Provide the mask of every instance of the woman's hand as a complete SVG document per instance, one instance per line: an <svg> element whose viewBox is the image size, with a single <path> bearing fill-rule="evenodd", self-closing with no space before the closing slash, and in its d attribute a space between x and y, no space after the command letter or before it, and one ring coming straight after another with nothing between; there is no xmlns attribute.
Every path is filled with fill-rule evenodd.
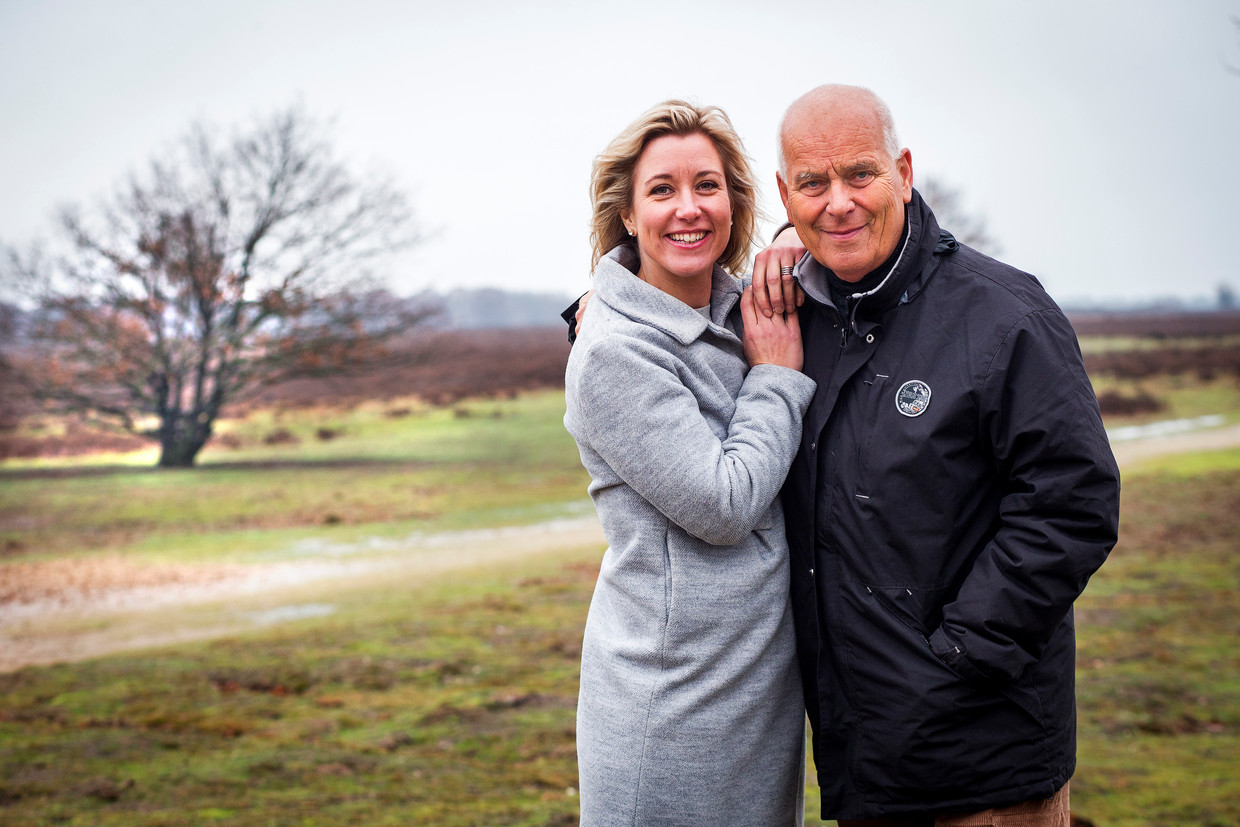
<svg viewBox="0 0 1240 827"><path fill-rule="evenodd" d="M763 316L770 317L802 305L805 296L792 277L792 269L806 251L794 228L790 227L779 234L771 246L759 253L755 257L752 282L754 287L757 311Z"/></svg>
<svg viewBox="0 0 1240 827"><path fill-rule="evenodd" d="M803 351L797 311L792 307L788 313L776 313L769 318L757 311L753 287L744 289L740 302L743 325L743 342L745 356L750 365L767 364L779 365L800 371L803 365Z"/></svg>

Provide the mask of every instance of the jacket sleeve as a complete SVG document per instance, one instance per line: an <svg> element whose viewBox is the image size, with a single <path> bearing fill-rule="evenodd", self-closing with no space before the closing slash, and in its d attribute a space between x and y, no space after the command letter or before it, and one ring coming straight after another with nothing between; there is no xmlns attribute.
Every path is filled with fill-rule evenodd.
<svg viewBox="0 0 1240 827"><path fill-rule="evenodd" d="M815 388L815 382L799 372L775 365L754 365L744 381L725 438L717 438L699 409L699 401L678 377L684 366L668 352L651 343L620 336L609 336L590 343L575 377L569 412L581 437L621 479L675 524L713 546L737 544L756 526L780 490L800 439L802 417Z"/></svg>
<svg viewBox="0 0 1240 827"><path fill-rule="evenodd" d="M586 294L582 294L565 309L561 312L560 317L568 324L568 331L567 335L570 345L575 343L577 336L576 316L581 300Z"/></svg>
<svg viewBox="0 0 1240 827"><path fill-rule="evenodd" d="M1040 657L1049 640L1117 540L1120 478L1071 326L1061 312L1053 308L1028 315L1009 331L992 361L980 392L980 436L992 445L998 479L1003 482L996 532L977 558L952 603L945 606L942 624L929 638L932 650L965 678L1013 680Z"/></svg>

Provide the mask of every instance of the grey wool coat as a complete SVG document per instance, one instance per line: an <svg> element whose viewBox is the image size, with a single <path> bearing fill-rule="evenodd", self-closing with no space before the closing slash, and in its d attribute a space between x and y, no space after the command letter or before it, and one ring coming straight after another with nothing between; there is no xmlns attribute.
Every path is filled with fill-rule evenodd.
<svg viewBox="0 0 1240 827"><path fill-rule="evenodd" d="M633 275L639 265L632 250L622 245L599 262L584 324L567 364L565 423L593 480L589 486L609 547L604 554L584 633L577 725L581 825L800 825L802 813L804 711L789 602L789 564L781 507L776 498L794 455L815 382L795 370L769 365L747 366L740 337L740 282L716 267L712 285L711 320Z"/></svg>

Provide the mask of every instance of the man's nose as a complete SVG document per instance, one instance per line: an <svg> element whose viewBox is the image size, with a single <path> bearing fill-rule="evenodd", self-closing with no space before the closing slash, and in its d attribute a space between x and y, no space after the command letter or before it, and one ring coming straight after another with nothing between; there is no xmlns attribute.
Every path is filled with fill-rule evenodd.
<svg viewBox="0 0 1240 827"><path fill-rule="evenodd" d="M848 212L853 207L853 202L850 189L839 182L835 182L830 187L827 194L827 199L826 210L833 215L840 215Z"/></svg>

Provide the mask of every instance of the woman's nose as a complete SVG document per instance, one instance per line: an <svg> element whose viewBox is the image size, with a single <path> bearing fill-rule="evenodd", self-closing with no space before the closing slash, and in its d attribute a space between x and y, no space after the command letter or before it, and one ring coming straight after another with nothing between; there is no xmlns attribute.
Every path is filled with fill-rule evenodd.
<svg viewBox="0 0 1240 827"><path fill-rule="evenodd" d="M701 212L701 208L695 195L691 193L686 193L679 198L677 204L676 214L678 218L687 219L691 219L697 217Z"/></svg>

